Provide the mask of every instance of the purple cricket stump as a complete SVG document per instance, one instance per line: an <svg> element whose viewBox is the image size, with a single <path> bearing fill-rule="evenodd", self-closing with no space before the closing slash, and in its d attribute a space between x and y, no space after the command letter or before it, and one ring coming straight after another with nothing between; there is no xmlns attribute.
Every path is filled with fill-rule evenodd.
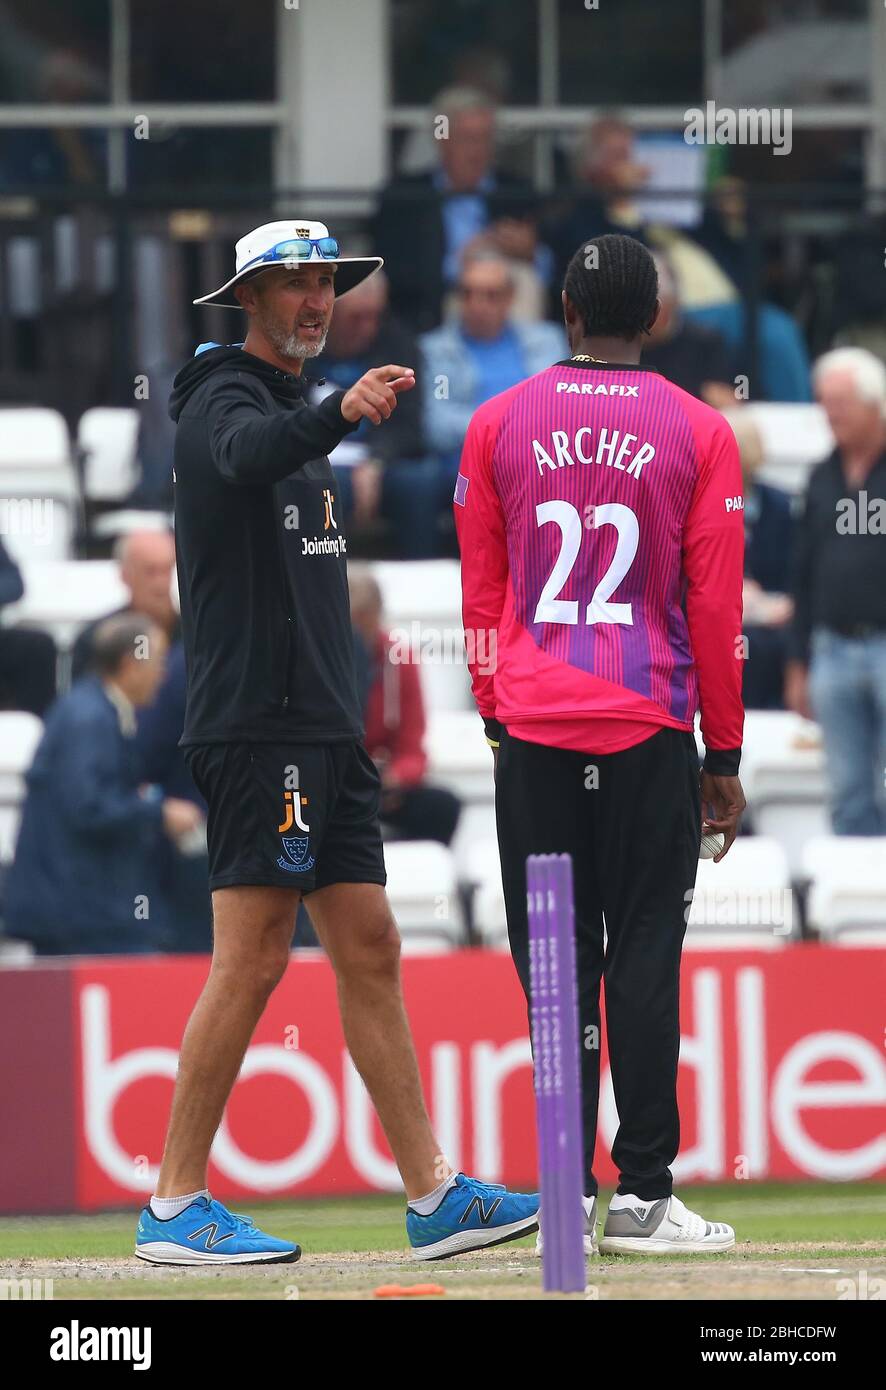
<svg viewBox="0 0 886 1390"><path fill-rule="evenodd" d="M549 898L554 919L554 935L559 1045L555 1075L557 1082L558 1156L561 1231L560 1236L561 1289L568 1292L585 1291L586 1269L584 1250L583 1171L583 1138L581 1112L580 1052L572 861L568 853L551 857Z"/></svg>
<svg viewBox="0 0 886 1390"><path fill-rule="evenodd" d="M540 1198L543 1238L543 1285L546 1290L557 1289L559 1285L559 1242L557 1234L557 1214L558 1208L556 1150L556 1127L550 987L551 961L551 943L548 930L546 874L540 856L527 859L527 900L529 924L530 984L530 1010L533 1047L533 1074L535 1087Z"/></svg>
<svg viewBox="0 0 886 1390"><path fill-rule="evenodd" d="M530 942L530 989L538 1136L543 1245L543 1283L546 1291L584 1291L586 1279L583 1239L584 1215L582 1206L583 1162L571 859L567 856L544 855L527 858L527 883Z"/></svg>

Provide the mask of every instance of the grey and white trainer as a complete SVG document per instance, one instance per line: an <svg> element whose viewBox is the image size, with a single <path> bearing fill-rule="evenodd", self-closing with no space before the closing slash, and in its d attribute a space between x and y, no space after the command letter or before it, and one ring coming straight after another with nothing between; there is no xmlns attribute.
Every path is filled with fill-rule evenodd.
<svg viewBox="0 0 886 1390"><path fill-rule="evenodd" d="M590 1256L598 1254L596 1227L596 1197L588 1197L584 1196L582 1200L585 1216L585 1221L583 1238L585 1255ZM543 1217L539 1218L539 1229L536 1241L536 1254L540 1257L543 1253Z"/></svg>
<svg viewBox="0 0 886 1390"><path fill-rule="evenodd" d="M735 1246L735 1232L727 1223L711 1223L688 1209L680 1199L674 1196L646 1202L634 1195L615 1195L609 1207L600 1248L602 1254L637 1254L708 1253L729 1250Z"/></svg>

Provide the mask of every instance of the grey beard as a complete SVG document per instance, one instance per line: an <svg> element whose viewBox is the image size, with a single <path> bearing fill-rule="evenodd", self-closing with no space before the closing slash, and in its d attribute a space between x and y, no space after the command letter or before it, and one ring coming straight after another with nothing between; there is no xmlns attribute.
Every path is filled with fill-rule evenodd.
<svg viewBox="0 0 886 1390"><path fill-rule="evenodd" d="M326 344L327 334L323 334L322 338L317 343L305 343L299 337L296 331L290 334L275 334L272 340L277 351L284 357L298 359L312 358L321 354Z"/></svg>

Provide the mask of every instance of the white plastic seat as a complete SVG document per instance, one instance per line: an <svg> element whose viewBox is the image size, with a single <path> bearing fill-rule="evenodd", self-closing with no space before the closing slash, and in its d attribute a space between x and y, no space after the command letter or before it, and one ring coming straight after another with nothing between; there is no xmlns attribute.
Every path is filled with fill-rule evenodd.
<svg viewBox="0 0 886 1390"><path fill-rule="evenodd" d="M372 563L371 570L381 589L386 618L393 623L401 623L413 618L453 620L460 623L461 605L460 563L452 558L423 561L381 561Z"/></svg>
<svg viewBox="0 0 886 1390"><path fill-rule="evenodd" d="M836 934L830 939L830 944L844 948L869 950L874 949L886 949L886 928L848 929L840 928Z"/></svg>
<svg viewBox="0 0 886 1390"><path fill-rule="evenodd" d="M783 848L776 840L759 836L745 836L737 839L724 859L717 865L711 860L700 860L688 918L688 933L699 937L736 931L775 943L787 941L797 928L788 861Z"/></svg>
<svg viewBox="0 0 886 1390"><path fill-rule="evenodd" d="M6 548L18 563L59 560L71 555L80 507L78 480L71 456L70 441L65 420L57 411L40 407L12 407L0 409L0 528Z"/></svg>
<svg viewBox="0 0 886 1390"><path fill-rule="evenodd" d="M429 777L439 784L449 787L463 797L472 800L491 802L494 796L493 766L492 753L486 741L483 723L476 710L467 711L433 710L428 715L425 745L429 760Z"/></svg>
<svg viewBox="0 0 886 1390"><path fill-rule="evenodd" d="M496 840L494 798L493 757L485 738L482 720L475 710L467 711L436 711L429 716L425 744L429 759L428 781L453 791L462 800L462 810L451 846L456 862L459 881L474 882L469 868L474 846Z"/></svg>
<svg viewBox="0 0 886 1390"><path fill-rule="evenodd" d="M93 518L90 528L92 536L100 540L114 539L136 532L169 532L173 530L174 522L173 514L157 510L145 510L134 508L116 508Z"/></svg>
<svg viewBox="0 0 886 1390"><path fill-rule="evenodd" d="M746 716L741 776L755 833L760 837L776 839L784 848L793 878L801 876L804 846L811 838L827 834L830 828L827 806L827 777L819 727L790 712L778 711L748 711Z"/></svg>
<svg viewBox="0 0 886 1390"><path fill-rule="evenodd" d="M124 606L129 600L129 594L120 577L117 563L111 560L61 561L23 566L25 592L22 599L6 608L4 618L7 625L36 626L50 631L61 649L68 650L84 624Z"/></svg>
<svg viewBox="0 0 886 1390"><path fill-rule="evenodd" d="M84 494L91 501L119 501L130 494L138 476L136 451L139 423L138 411L132 407L95 407L85 411L79 420L77 441L84 458Z"/></svg>
<svg viewBox="0 0 886 1390"><path fill-rule="evenodd" d="M493 837L479 838L474 841L467 853L462 871L463 878L473 889L472 907L474 928L484 945L497 945L507 941L507 923L497 840Z"/></svg>
<svg viewBox="0 0 886 1390"><path fill-rule="evenodd" d="M466 711L473 708L461 620L461 584L459 562L454 560L430 560L426 561L389 561L372 563L371 570L381 589L386 624L405 647L410 644L418 660L425 703L428 711Z"/></svg>
<svg viewBox="0 0 886 1390"><path fill-rule="evenodd" d="M43 724L39 717L26 711L1 711L0 716L0 804L17 804L24 794L24 777L30 767L43 731Z"/></svg>
<svg viewBox="0 0 886 1390"><path fill-rule="evenodd" d="M822 406L810 403L760 403L749 403L744 409L758 427L762 440L764 459L760 472L760 480L793 494L804 491L812 467L831 453L834 446L833 437Z"/></svg>
<svg viewBox="0 0 886 1390"><path fill-rule="evenodd" d="M0 716L0 865L12 863L26 789L25 776L31 765L43 731L42 721L34 714L24 711L1 711Z"/></svg>
<svg viewBox="0 0 886 1390"><path fill-rule="evenodd" d="M58 411L44 407L13 407L0 408L0 471L35 472L71 469L70 439L65 419Z"/></svg>
<svg viewBox="0 0 886 1390"><path fill-rule="evenodd" d="M445 939L453 944L462 944L464 937L464 923L457 883L454 859L445 847L435 842L415 841L385 843L385 861L387 873L387 892L397 924L404 938L421 936Z"/></svg>
<svg viewBox="0 0 886 1390"><path fill-rule="evenodd" d="M73 556L79 504L72 488L68 500L57 496L30 493L27 479L19 475L13 478L0 474L0 489L4 494L0 500L0 535L9 554L19 566L70 560Z"/></svg>
<svg viewBox="0 0 886 1390"><path fill-rule="evenodd" d="M0 865L10 865L14 857L21 817L21 808L17 805L6 805L0 804Z"/></svg>
<svg viewBox="0 0 886 1390"><path fill-rule="evenodd" d="M823 937L834 937L845 934L878 933L886 931L886 837L858 837L827 836L814 839L805 846L804 869L809 882L807 902L807 921Z"/></svg>

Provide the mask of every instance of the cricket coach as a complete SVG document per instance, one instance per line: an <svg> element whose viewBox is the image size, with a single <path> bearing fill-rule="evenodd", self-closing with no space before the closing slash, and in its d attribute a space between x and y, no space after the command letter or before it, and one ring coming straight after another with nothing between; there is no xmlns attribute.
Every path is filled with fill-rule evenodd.
<svg viewBox="0 0 886 1390"><path fill-rule="evenodd" d="M177 375L169 410L178 427L175 448L176 544L189 695L182 744L195 783L207 802L214 941L210 974L185 1031L167 1140L156 1192L140 1216L135 1253L156 1264L291 1262L301 1254L297 1244L269 1236L213 1199L206 1187L209 1150L256 1024L287 965L297 907L302 896L336 974L342 1023L351 1056L370 1093L407 1191L407 1233L417 1259L436 1258L516 1238L537 1228L538 1196L515 1195L452 1172L430 1127L400 986L399 939L384 889L386 879L378 817L379 779L361 741L346 574L346 550L334 474L326 455L365 418L377 425L394 411L399 393L415 385L412 368L391 364L368 371L350 390L333 392L315 409L304 403L301 376L305 359L321 353L336 300L382 266L379 257L345 258L323 224L285 220L258 227L236 244L236 274L220 289L195 303L240 306L249 318L243 345L206 347Z"/></svg>

